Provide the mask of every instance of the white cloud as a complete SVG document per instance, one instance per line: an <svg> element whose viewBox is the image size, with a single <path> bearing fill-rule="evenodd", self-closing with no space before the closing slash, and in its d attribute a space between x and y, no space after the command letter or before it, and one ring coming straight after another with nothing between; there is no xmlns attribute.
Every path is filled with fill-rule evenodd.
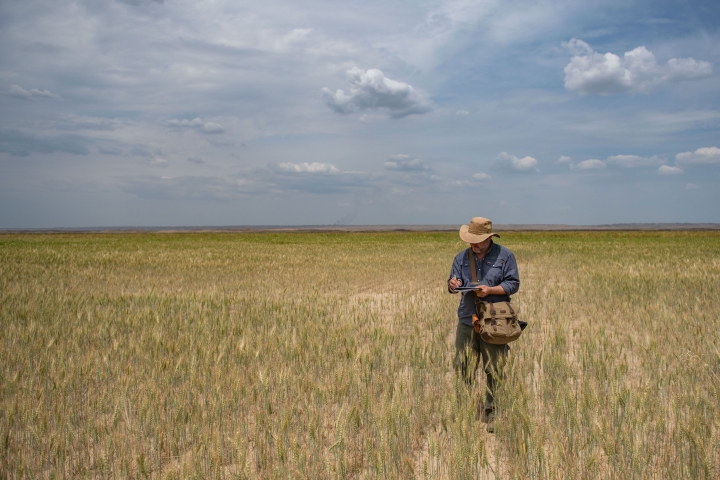
<svg viewBox="0 0 720 480"><path fill-rule="evenodd" d="M587 43L574 38L563 45L575 55L565 69L565 89L585 94L647 93L655 86L664 82L695 79L709 76L713 72L710 62L696 60L692 58L672 58L664 65L658 65L655 55L642 45L626 53L621 57L610 52L603 54L595 52Z"/></svg>
<svg viewBox="0 0 720 480"><path fill-rule="evenodd" d="M472 178L477 181L481 181L488 180L492 177L490 175L480 172L482 173L479 173L473 174Z"/></svg>
<svg viewBox="0 0 720 480"><path fill-rule="evenodd" d="M340 193L353 191L371 186L373 177L367 173L354 171L342 171L332 164L316 162L305 162L299 163L286 162L275 165L271 165L269 169L261 169L254 172L249 172L246 176L254 181L258 185L264 185L265 191L302 191L317 194Z"/></svg>
<svg viewBox="0 0 720 480"><path fill-rule="evenodd" d="M190 121L186 119L180 120L174 119L167 123L172 127L177 128L184 128L195 129L210 134L217 134L224 133L225 129L219 124L212 122L205 122L200 118L196 118Z"/></svg>
<svg viewBox="0 0 720 480"><path fill-rule="evenodd" d="M456 115L462 116L466 116L469 115L470 112L466 110L458 110L457 112L456 110Z"/></svg>
<svg viewBox="0 0 720 480"><path fill-rule="evenodd" d="M686 184L686 190L694 190L699 189L701 188L697 185L693 183L690 183Z"/></svg>
<svg viewBox="0 0 720 480"><path fill-rule="evenodd" d="M495 166L505 170L521 173L526 173L537 172L539 171L537 167L538 163L535 158L528 156L521 158L509 154L505 152L501 152L496 159Z"/></svg>
<svg viewBox="0 0 720 480"><path fill-rule="evenodd" d="M354 67L346 72L351 85L348 94L343 90L338 90L334 93L326 87L322 89L327 105L337 112L345 114L363 111L369 109L380 109L387 110L392 118L401 118L413 114L421 114L429 112L431 108L428 101L418 94L411 85L385 77L382 71L375 69L364 70Z"/></svg>
<svg viewBox="0 0 720 480"><path fill-rule="evenodd" d="M148 165L153 167L157 167L164 168L168 166L168 162L166 159L160 158L149 158L144 162Z"/></svg>
<svg viewBox="0 0 720 480"><path fill-rule="evenodd" d="M416 158L411 158L407 155L401 154L391 156L389 160L385 162L384 166L387 170L408 172L417 171L426 171L430 169L426 163Z"/></svg>
<svg viewBox="0 0 720 480"><path fill-rule="evenodd" d="M295 45L301 44L306 41L308 36L313 30L308 28L303 29L301 28L297 28L283 36L275 42L275 48L278 50L282 50L291 47Z"/></svg>
<svg viewBox="0 0 720 480"><path fill-rule="evenodd" d="M663 165L658 168L658 174L661 175L679 175L684 173L683 169L682 169L678 167L671 166Z"/></svg>
<svg viewBox="0 0 720 480"><path fill-rule="evenodd" d="M332 164L315 162L309 163L308 162L298 163L285 162L278 165L278 169L283 172L293 174L297 173L306 174L328 174L339 173L339 170Z"/></svg>
<svg viewBox="0 0 720 480"><path fill-rule="evenodd" d="M579 162L575 167L580 170L597 170L605 168L606 166L605 162L597 159L590 159Z"/></svg>
<svg viewBox="0 0 720 480"><path fill-rule="evenodd" d="M10 88L6 93L11 96L17 98L21 99L44 98L62 99L59 95L52 93L47 90L43 90L33 89L27 90L17 85L12 84Z"/></svg>
<svg viewBox="0 0 720 480"><path fill-rule="evenodd" d="M567 163L568 164L572 164L572 158L568 156L562 156L558 159L557 163L563 164Z"/></svg>
<svg viewBox="0 0 720 480"><path fill-rule="evenodd" d="M613 164L615 164L627 168L649 166L653 166L664 165L667 161L656 156L648 157L643 157L635 155L617 155L608 157L607 162Z"/></svg>
<svg viewBox="0 0 720 480"><path fill-rule="evenodd" d="M720 164L720 148L714 147L698 148L695 152L685 152L676 155L676 163L687 166L696 165L716 165Z"/></svg>

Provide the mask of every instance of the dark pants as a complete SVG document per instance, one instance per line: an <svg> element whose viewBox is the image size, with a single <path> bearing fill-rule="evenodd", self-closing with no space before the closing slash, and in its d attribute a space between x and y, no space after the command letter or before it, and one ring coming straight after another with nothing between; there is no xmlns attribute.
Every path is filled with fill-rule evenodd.
<svg viewBox="0 0 720 480"><path fill-rule="evenodd" d="M473 327L459 322L457 326L455 344L456 350L454 365L456 372L461 375L466 384L471 385L474 381L475 376L481 360L486 374L486 390L484 408L486 412L492 412L494 408L494 398L497 381L502 377L502 367L510 349L509 345L496 345L487 343L474 331Z"/></svg>

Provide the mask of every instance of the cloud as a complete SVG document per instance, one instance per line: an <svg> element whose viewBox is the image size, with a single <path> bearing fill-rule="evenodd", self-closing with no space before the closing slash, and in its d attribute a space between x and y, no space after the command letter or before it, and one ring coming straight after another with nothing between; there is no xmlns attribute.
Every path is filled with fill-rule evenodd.
<svg viewBox="0 0 720 480"><path fill-rule="evenodd" d="M146 147L142 145L134 145L130 151L130 155L137 156L148 158L153 158L155 154L161 154L159 151L154 153Z"/></svg>
<svg viewBox="0 0 720 480"><path fill-rule="evenodd" d="M521 158L519 158L513 155L510 155L505 152L501 152L496 159L494 166L499 169L517 173L532 173L539 172L537 167L538 163L535 158L528 156Z"/></svg>
<svg viewBox="0 0 720 480"><path fill-rule="evenodd" d="M16 98L29 100L35 98L50 98L58 100L63 99L60 95L52 93L47 90L42 91L37 89L33 89L27 90L17 85L11 85L10 89L6 93L11 96Z"/></svg>
<svg viewBox="0 0 720 480"><path fill-rule="evenodd" d="M102 147L98 147L98 153L110 155L121 155L124 151L118 147L112 146L100 146Z"/></svg>
<svg viewBox="0 0 720 480"><path fill-rule="evenodd" d="M54 126L57 130L76 131L84 130L95 131L115 131L118 127L118 122L114 120L72 115L66 115L65 117L56 122Z"/></svg>
<svg viewBox="0 0 720 480"><path fill-rule="evenodd" d="M604 169L606 166L605 162L597 159L589 159L580 162L574 167L580 170L595 170Z"/></svg>
<svg viewBox="0 0 720 480"><path fill-rule="evenodd" d="M32 153L48 153L62 152L80 155L86 155L90 153L86 145L86 141L84 138L72 135L52 136L28 134L17 130L0 130L0 152L6 152L14 156L27 156Z"/></svg>
<svg viewBox="0 0 720 480"><path fill-rule="evenodd" d="M144 162L148 165L154 167L166 168L168 166L168 162L166 159L160 158L149 158Z"/></svg>
<svg viewBox="0 0 720 480"><path fill-rule="evenodd" d="M595 52L587 43L574 38L563 45L575 55L564 69L566 89L584 94L594 94L607 95L621 93L647 93L654 87L662 83L696 79L709 76L712 72L712 65L706 61L698 61L692 58L672 58L664 65L659 65L654 54L642 46L625 53L622 58L610 52L603 54Z"/></svg>
<svg viewBox="0 0 720 480"><path fill-rule="evenodd" d="M364 70L354 67L347 71L348 79L351 84L350 91L346 94L344 90L338 90L334 93L326 87L322 89L327 105L338 113L346 114L359 112L370 109L379 109L386 110L392 118L402 118L412 114L423 114L431 111L430 103L417 93L411 85L385 77L382 71L375 69Z"/></svg>
<svg viewBox="0 0 720 480"><path fill-rule="evenodd" d="M209 134L220 134L225 132L225 129L219 124L212 122L205 122L200 118L196 118L191 121L186 119L180 120L174 119L167 123L168 125L174 128L194 129Z"/></svg>
<svg viewBox="0 0 720 480"><path fill-rule="evenodd" d="M572 158L568 156L562 156L558 159L557 163L564 164L572 164Z"/></svg>
<svg viewBox="0 0 720 480"><path fill-rule="evenodd" d="M342 171L332 164L315 162L310 163L306 162L299 163L286 162L271 166L269 169L253 173L248 178L260 184L264 185L266 190L287 191L301 191L315 194L346 193L362 188L370 186L370 175L362 172L354 172Z"/></svg>
<svg viewBox="0 0 720 480"><path fill-rule="evenodd" d="M671 166L663 165L658 168L658 174L661 175L679 175L684 173L684 171L680 168Z"/></svg>
<svg viewBox="0 0 720 480"><path fill-rule="evenodd" d="M462 116L466 116L469 115L470 112L466 110L458 110L457 112L456 110L456 115Z"/></svg>
<svg viewBox="0 0 720 480"><path fill-rule="evenodd" d="M628 168L648 166L653 166L664 165L667 161L656 156L648 157L644 157L633 155L617 155L608 157L607 162L609 163L618 165L622 167Z"/></svg>
<svg viewBox="0 0 720 480"><path fill-rule="evenodd" d="M118 2L134 6L137 6L151 3L164 4L164 0L115 0L118 1Z"/></svg>
<svg viewBox="0 0 720 480"><path fill-rule="evenodd" d="M200 157L192 156L191 156L187 158L187 160L188 162L196 164L202 164L206 162Z"/></svg>
<svg viewBox="0 0 720 480"><path fill-rule="evenodd" d="M339 170L335 166L331 164L315 162L309 163L308 162L298 163L284 162L277 165L277 168L280 172L292 174L330 174L339 173Z"/></svg>
<svg viewBox="0 0 720 480"><path fill-rule="evenodd" d="M218 177L194 176L170 177L148 176L128 176L120 179L120 188L125 191L141 198L152 199L183 199L206 200L231 200L237 198L240 194L253 192L253 186L250 182L240 181Z"/></svg>
<svg viewBox="0 0 720 480"><path fill-rule="evenodd" d="M687 152L676 154L676 163L684 166L703 165L720 165L720 148L714 147L698 148L695 152Z"/></svg>
<svg viewBox="0 0 720 480"><path fill-rule="evenodd" d="M401 154L390 156L390 160L386 161L384 165L385 169L393 171L411 172L426 171L430 170L430 167L424 162L416 158L411 158L407 155Z"/></svg>
<svg viewBox="0 0 720 480"><path fill-rule="evenodd" d="M490 175L480 172L482 173L477 173L472 175L473 180L480 181L488 180L492 177Z"/></svg>
<svg viewBox="0 0 720 480"><path fill-rule="evenodd" d="M694 190L699 189L701 188L697 185L693 183L690 183L686 184L686 190Z"/></svg>

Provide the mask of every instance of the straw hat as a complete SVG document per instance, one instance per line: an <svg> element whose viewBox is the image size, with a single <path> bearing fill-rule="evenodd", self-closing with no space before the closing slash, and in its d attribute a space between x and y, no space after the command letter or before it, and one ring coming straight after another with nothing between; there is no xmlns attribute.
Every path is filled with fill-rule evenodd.
<svg viewBox="0 0 720 480"><path fill-rule="evenodd" d="M467 243L480 243L493 236L500 236L497 234L492 232L492 221L483 217L473 217L469 225L462 225L459 231L460 238Z"/></svg>

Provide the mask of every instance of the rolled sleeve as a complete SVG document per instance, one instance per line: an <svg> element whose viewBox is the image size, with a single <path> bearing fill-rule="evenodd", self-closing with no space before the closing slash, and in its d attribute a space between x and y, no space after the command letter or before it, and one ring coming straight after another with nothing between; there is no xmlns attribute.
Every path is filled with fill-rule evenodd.
<svg viewBox="0 0 720 480"><path fill-rule="evenodd" d="M515 294L519 290L520 282L519 273L516 260L513 254L510 254L505 262L503 272L503 279L500 284L508 296Z"/></svg>
<svg viewBox="0 0 720 480"><path fill-rule="evenodd" d="M453 277L458 279L462 281L463 280L462 273L462 256L458 255L454 260L452 265L450 274L447 280L447 286L448 292L455 294L459 292L454 292L450 290L449 282Z"/></svg>

